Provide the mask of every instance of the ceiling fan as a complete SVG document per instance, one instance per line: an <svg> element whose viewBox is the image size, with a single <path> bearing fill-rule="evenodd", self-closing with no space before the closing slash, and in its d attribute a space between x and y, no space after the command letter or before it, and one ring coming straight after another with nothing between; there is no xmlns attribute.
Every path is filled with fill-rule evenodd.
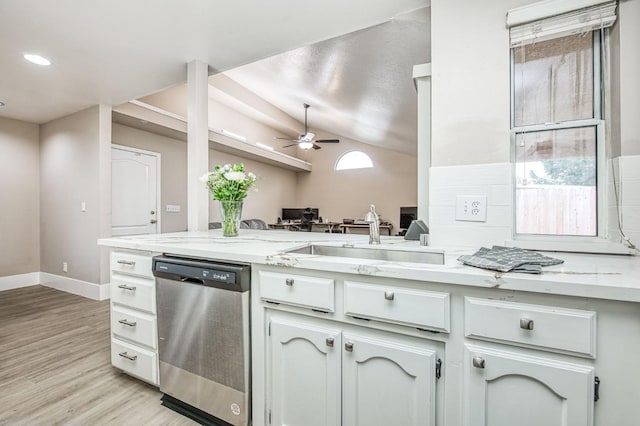
<svg viewBox="0 0 640 426"><path fill-rule="evenodd" d="M297 146L302 149L307 150L312 148L315 149L322 149L317 143L339 143L339 139L332 139L314 140L315 134L308 131L307 120L307 112L310 105L306 104L303 104L305 110L305 114L304 133L300 135L297 139L293 139L280 137L276 137L273 139L278 139L290 141L295 142L295 143L284 146L283 148Z"/></svg>

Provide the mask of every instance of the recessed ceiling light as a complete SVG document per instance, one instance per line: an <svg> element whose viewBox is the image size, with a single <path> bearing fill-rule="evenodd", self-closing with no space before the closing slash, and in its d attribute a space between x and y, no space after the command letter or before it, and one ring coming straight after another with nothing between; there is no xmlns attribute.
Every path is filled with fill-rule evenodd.
<svg viewBox="0 0 640 426"><path fill-rule="evenodd" d="M33 63L38 65L47 66L51 65L51 61L48 59L36 54L26 53L23 55L25 59Z"/></svg>

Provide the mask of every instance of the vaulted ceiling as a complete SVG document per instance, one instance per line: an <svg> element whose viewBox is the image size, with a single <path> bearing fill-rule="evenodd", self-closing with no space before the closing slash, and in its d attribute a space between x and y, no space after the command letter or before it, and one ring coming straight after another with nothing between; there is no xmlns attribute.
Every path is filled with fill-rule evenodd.
<svg viewBox="0 0 640 426"><path fill-rule="evenodd" d="M321 2L301 2L297 0L246 0L242 1L184 0L156 0L152 1L106 0L82 1L2 0L0 4L0 101L6 104L0 108L0 116L38 123L43 123L99 103L117 105L186 81L186 63L196 58L210 64L212 73L228 70L250 62L388 21L392 17L429 5L427 0L384 0L372 2L367 0L325 0ZM340 57L325 58L326 52L310 50L303 60L307 65L307 71L315 65L323 76L328 76L327 69L339 67ZM51 67L41 67L25 61L22 56L28 52L37 53L50 59ZM353 119L375 120L390 113L384 111L374 114L371 109L363 108ZM358 82L351 79L325 83L325 91L332 87L344 91ZM363 45L362 49L371 49L373 55L386 55L385 50L375 45ZM385 87L385 76L380 74L378 86ZM316 93L311 101L317 100L321 104L321 96ZM294 108L283 104L286 112ZM383 97L383 91L372 96ZM295 98L295 105L303 103Z"/></svg>

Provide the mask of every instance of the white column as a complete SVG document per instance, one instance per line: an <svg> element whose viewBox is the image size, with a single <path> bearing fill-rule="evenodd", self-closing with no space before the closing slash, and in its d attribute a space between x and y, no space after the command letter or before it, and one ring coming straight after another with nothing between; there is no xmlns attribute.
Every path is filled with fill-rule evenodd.
<svg viewBox="0 0 640 426"><path fill-rule="evenodd" d="M205 184L200 181L200 177L208 171L208 65L198 60L194 60L188 63L188 102L187 127L188 133L187 137L188 185L187 189L188 203L188 231L208 230L208 202L209 196Z"/></svg>
<svg viewBox="0 0 640 426"><path fill-rule="evenodd" d="M417 114L418 118L417 127L417 157L418 161L417 168L417 206L418 210L416 215L429 226L429 177L431 162L431 64L422 64L414 66L413 77L417 92Z"/></svg>

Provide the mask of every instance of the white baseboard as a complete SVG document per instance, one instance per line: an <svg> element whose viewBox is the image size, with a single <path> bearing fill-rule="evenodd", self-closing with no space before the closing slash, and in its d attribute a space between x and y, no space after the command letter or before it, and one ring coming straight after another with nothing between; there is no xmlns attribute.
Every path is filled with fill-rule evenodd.
<svg viewBox="0 0 640 426"><path fill-rule="evenodd" d="M36 285L40 283L40 272L32 272L23 274L0 277L0 291L13 289Z"/></svg>
<svg viewBox="0 0 640 426"><path fill-rule="evenodd" d="M96 300L104 300L109 299L109 284L97 284L48 273L40 272L40 279L39 283L44 286Z"/></svg>

